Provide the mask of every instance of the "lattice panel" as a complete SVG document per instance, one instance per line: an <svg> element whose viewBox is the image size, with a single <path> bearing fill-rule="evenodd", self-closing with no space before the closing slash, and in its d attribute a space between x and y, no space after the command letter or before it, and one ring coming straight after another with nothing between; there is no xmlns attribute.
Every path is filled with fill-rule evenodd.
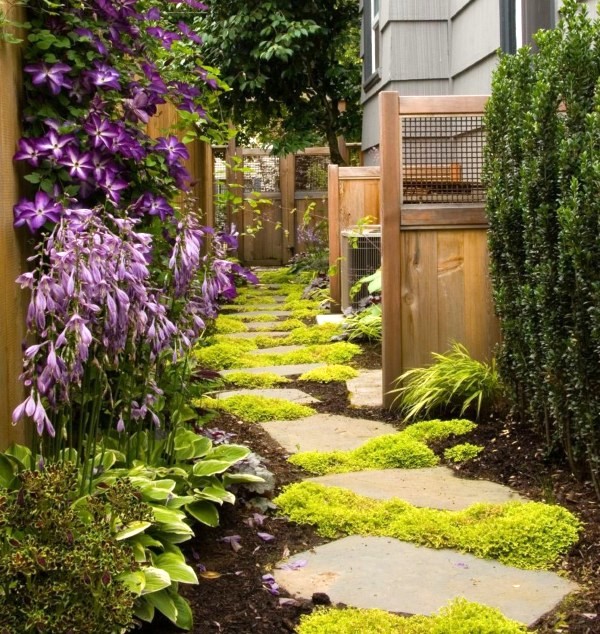
<svg viewBox="0 0 600 634"><path fill-rule="evenodd" d="M279 157L266 155L244 155L244 190L246 194L253 192L280 192L280 161Z"/></svg>
<svg viewBox="0 0 600 634"><path fill-rule="evenodd" d="M328 167L331 158L327 155L297 155L295 161L295 191L327 191Z"/></svg>
<svg viewBox="0 0 600 634"><path fill-rule="evenodd" d="M403 185L403 203L408 204L431 203L478 203L484 201L484 189L481 182L481 175L483 160L484 133L482 116L454 116L450 117L402 117Z"/></svg>

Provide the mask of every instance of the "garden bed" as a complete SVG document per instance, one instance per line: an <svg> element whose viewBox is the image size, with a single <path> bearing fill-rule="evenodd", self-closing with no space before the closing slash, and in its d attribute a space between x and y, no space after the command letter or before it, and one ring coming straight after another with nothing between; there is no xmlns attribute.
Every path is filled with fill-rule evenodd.
<svg viewBox="0 0 600 634"><path fill-rule="evenodd" d="M286 555L312 548L324 541L311 527L297 525L269 515L261 529L275 536L272 542L263 542L256 534L258 529L247 524L255 511L243 505L223 508L220 527L213 529L198 527L196 538L185 547L191 564L210 573L204 578L200 572L200 585L187 587L185 592L194 612L194 632L279 634L293 632L300 616L315 607L312 603L286 605L284 590L273 596L263 584L262 576ZM543 439L519 425L513 419L483 421L477 429L463 437L464 441L484 445L486 449L479 457L454 469L458 476L491 480L509 485L521 493L535 500L555 501L577 514L585 524L580 542L564 560L562 569L585 588L581 594L567 600L542 620L537 629L539 633L562 632L590 634L600 631L600 589L598 579L600 568L600 506L590 485L577 483L566 467L554 466L545 456ZM248 445L265 459L266 465L276 476L278 487L301 479L302 471L287 462L285 452L257 425L243 424L227 414L222 414L210 424L236 435L235 441ZM347 391L343 383L324 385L304 382L287 386L300 388L323 400L317 409L335 414L366 417L380 420L393 418L389 413L378 409L354 409L348 406ZM143 629L146 634L168 634L178 631L163 620ZM239 535L242 548L236 552L221 538ZM434 448L440 454L445 445L440 444Z"/></svg>

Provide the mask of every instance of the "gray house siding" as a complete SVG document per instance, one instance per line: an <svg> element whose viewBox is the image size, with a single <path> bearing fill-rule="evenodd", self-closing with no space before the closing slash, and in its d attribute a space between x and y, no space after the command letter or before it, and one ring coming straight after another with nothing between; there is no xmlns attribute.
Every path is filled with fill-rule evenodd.
<svg viewBox="0 0 600 634"><path fill-rule="evenodd" d="M497 51L501 46L502 21L501 16L501 4L508 6L511 0L380 0L379 26L380 62L378 71L364 88L363 95L364 116L362 141L366 165L377 161L377 154L366 152L378 144L379 134L378 93L383 90L393 90L403 95L468 94L487 94L490 90L492 72L497 63ZM532 32L541 26L552 26L553 17L548 8L558 11L563 0L512 0L517 6L516 24L511 28L520 33L513 33L513 41L528 43ZM596 0L585 0L592 15L597 16ZM361 9L370 7L371 0L361 0ZM363 50L369 35L363 30Z"/></svg>

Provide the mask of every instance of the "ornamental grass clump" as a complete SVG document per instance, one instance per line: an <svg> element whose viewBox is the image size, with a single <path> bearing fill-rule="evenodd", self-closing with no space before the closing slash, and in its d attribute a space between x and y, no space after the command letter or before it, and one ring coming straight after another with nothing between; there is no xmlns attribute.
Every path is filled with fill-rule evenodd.
<svg viewBox="0 0 600 634"><path fill-rule="evenodd" d="M451 548L524 569L548 569L555 565L559 557L577 542L581 525L575 516L560 506L537 503L475 504L462 511L447 511L417 507L398 499L383 501L361 496L342 488L325 486L312 482L302 482L287 486L274 501L280 508L280 512L294 522L313 525L323 537L336 538L345 535L382 536L412 542L433 548Z"/></svg>
<svg viewBox="0 0 600 634"><path fill-rule="evenodd" d="M387 434L371 439L356 449L348 451L319 452L315 451L298 453L290 456L289 461L315 475L351 472L366 470L399 468L408 469L431 467L439 464L439 459L426 443L443 440L451 436L465 434L473 430L476 425L466 420L441 421L433 420L414 424L403 431L393 434Z"/></svg>
<svg viewBox="0 0 600 634"><path fill-rule="evenodd" d="M490 364L474 360L463 345L455 343L450 351L444 354L432 353L434 361L431 365L406 371L395 382L400 386L391 392L397 395L394 403L405 420L421 418L440 413L457 414L461 416L471 409L478 418L482 412L491 410L499 401L503 393L502 385L493 359Z"/></svg>
<svg viewBox="0 0 600 634"><path fill-rule="evenodd" d="M372 634L523 634L528 631L526 627L506 617L497 609L474 602L470 602L463 598L453 600L436 614L429 616L419 616L403 617L379 609L335 608L319 609L310 614L302 616L296 634L354 634L361 632Z"/></svg>
<svg viewBox="0 0 600 634"><path fill-rule="evenodd" d="M255 423L279 420L294 420L310 416L316 413L313 408L282 399L266 397L257 395L249 395L243 394L220 399L204 397L193 402L199 408L225 411L242 420L249 423Z"/></svg>

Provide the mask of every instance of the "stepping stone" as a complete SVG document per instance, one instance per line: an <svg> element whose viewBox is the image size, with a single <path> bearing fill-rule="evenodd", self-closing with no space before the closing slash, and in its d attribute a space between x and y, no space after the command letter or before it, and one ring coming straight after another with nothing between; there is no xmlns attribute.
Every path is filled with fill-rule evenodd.
<svg viewBox="0 0 600 634"><path fill-rule="evenodd" d="M341 314L321 314L316 316L316 321L317 325L330 324L340 324L345 320L345 316Z"/></svg>
<svg viewBox="0 0 600 634"><path fill-rule="evenodd" d="M461 597L499 609L508 618L530 625L553 608L569 593L577 590L578 586L552 572L522 570L448 549L440 550L429 549L389 538L350 536L293 556L288 562L304 560L306 565L293 570L275 569L273 574L278 584L284 587L292 596L309 600L316 591L328 594L333 604L341 603L360 608L376 608L397 613L429 615L437 611L455 597Z"/></svg>
<svg viewBox="0 0 600 634"><path fill-rule="evenodd" d="M301 390L290 388L269 388L267 389L243 389L227 391L222 391L215 394L217 399L224 399L238 395L247 395L262 396L270 398L277 398L300 404L308 404L320 402L318 400Z"/></svg>
<svg viewBox="0 0 600 634"><path fill-rule="evenodd" d="M355 407L382 407L382 370L361 370L359 376L353 379L346 381L347 388L349 392L349 397L351 405Z"/></svg>
<svg viewBox="0 0 600 634"><path fill-rule="evenodd" d="M300 345L284 345L261 349L253 350L249 351L248 354L253 355L283 354L296 351L301 350L306 348L306 346Z"/></svg>
<svg viewBox="0 0 600 634"><path fill-rule="evenodd" d="M268 315L274 317L287 317L292 315L292 311L266 309L263 310L258 310L234 313L227 314L229 315L227 316L240 318L241 317L252 317Z"/></svg>
<svg viewBox="0 0 600 634"><path fill-rule="evenodd" d="M323 367L327 367L325 363L310 363L306 364L299 364L248 368L240 368L220 371L221 375L226 376L229 374L241 372L255 374L266 373L270 373L285 377L299 375L311 370Z"/></svg>
<svg viewBox="0 0 600 634"><path fill-rule="evenodd" d="M262 424L263 428L288 452L349 450L357 448L368 440L375 437L396 432L396 428L391 425L381 422L362 419L349 418L342 416L327 414L317 414L309 417L293 421L273 421Z"/></svg>
<svg viewBox="0 0 600 634"><path fill-rule="evenodd" d="M252 331L248 332L243 332L231 333L223 336L229 339L253 339L264 336L274 338L281 338L286 336L290 333L282 331ZM266 322L260 322L263 324Z"/></svg>
<svg viewBox="0 0 600 634"><path fill-rule="evenodd" d="M270 311L276 309L276 304L270 303L271 304L266 304L249 304L245 305L249 309L246 311L242 311L242 315L248 312L259 312L261 313ZM229 316L232 312L239 311L240 307L241 306L233 304L231 305L225 305L221 307L222 312Z"/></svg>
<svg viewBox="0 0 600 634"><path fill-rule="evenodd" d="M270 330L276 330L280 326L280 322L275 321L269 322L264 321L260 322L244 322L246 326L250 331L254 331L259 330L262 328L267 328ZM284 334L286 335L290 333L287 330Z"/></svg>
<svg viewBox="0 0 600 634"><path fill-rule="evenodd" d="M444 467L376 470L327 475L307 479L326 486L337 486L374 499L384 499L399 498L416 506L455 511L466 508L477 502L499 504L511 501L519 501L523 502L528 501L511 489L499 484L482 480L470 480L456 477L451 469Z"/></svg>

